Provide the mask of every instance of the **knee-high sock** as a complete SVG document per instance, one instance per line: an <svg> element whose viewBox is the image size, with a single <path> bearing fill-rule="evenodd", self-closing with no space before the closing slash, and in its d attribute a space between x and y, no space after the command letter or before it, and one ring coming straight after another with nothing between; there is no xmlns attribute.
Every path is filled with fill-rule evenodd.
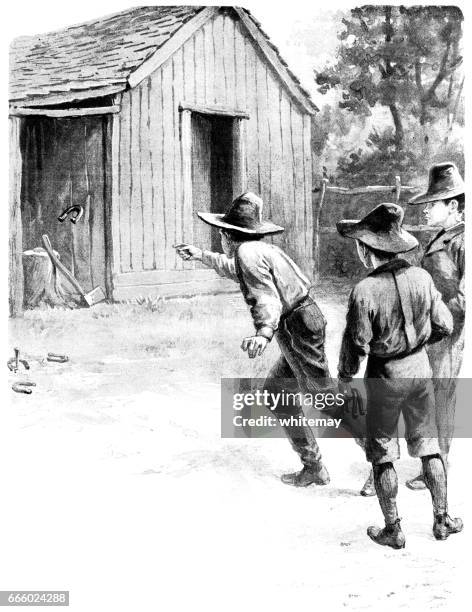
<svg viewBox="0 0 472 612"><path fill-rule="evenodd" d="M396 472L392 463L390 462L373 466L374 481L378 499L385 519L385 524L393 524L398 518L398 513L397 509L396 498L398 491L398 481Z"/></svg>
<svg viewBox="0 0 472 612"><path fill-rule="evenodd" d="M430 455L428 456L422 457L423 471L425 482L431 494L434 512L436 514L443 514L447 512L447 481L446 472L443 461L440 455Z"/></svg>

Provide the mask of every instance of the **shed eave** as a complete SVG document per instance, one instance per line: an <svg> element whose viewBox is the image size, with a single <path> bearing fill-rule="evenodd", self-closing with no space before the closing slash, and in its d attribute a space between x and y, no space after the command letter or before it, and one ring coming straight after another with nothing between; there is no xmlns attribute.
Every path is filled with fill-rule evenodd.
<svg viewBox="0 0 472 612"><path fill-rule="evenodd" d="M105 86L91 87L84 89L66 89L63 91L57 91L39 94L35 93L28 95L19 97L11 96L9 101L11 107L22 108L28 108L41 107L47 105L81 102L91 99L119 93L123 91L127 88L127 82Z"/></svg>

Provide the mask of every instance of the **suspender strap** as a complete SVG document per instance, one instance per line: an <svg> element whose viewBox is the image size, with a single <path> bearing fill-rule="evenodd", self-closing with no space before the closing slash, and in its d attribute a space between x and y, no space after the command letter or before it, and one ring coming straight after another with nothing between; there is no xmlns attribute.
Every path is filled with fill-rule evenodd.
<svg viewBox="0 0 472 612"><path fill-rule="evenodd" d="M407 342L409 352L417 346L418 342L416 330L413 323L412 296L408 284L404 275L395 271L392 272L404 319L404 330Z"/></svg>

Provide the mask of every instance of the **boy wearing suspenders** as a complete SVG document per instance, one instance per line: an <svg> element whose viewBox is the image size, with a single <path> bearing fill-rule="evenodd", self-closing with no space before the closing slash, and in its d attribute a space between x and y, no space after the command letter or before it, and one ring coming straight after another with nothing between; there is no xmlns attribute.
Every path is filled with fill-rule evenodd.
<svg viewBox="0 0 472 612"><path fill-rule="evenodd" d="M350 295L338 369L339 377L349 388L349 382L358 371L362 357L368 357L365 379L367 393L366 458L372 463L375 487L385 522L385 528L369 527L366 534L376 543L398 549L405 547L405 537L401 529L396 500L398 484L394 463L399 457L397 430L400 414L404 416L406 438L410 455L421 458L425 482L431 493L434 514L433 533L436 539L443 540L453 533L458 533L463 527L461 519L449 517L447 510L447 489L446 474L435 430L435 400L431 377L432 373L425 346L450 335L453 327L452 316L442 299L428 272L401 259L399 255L415 248L418 244L417 239L402 228L403 209L395 204L388 203L378 205L360 221L341 221L336 225L342 236L356 240L359 257L367 268L373 268L369 275L355 286Z"/></svg>

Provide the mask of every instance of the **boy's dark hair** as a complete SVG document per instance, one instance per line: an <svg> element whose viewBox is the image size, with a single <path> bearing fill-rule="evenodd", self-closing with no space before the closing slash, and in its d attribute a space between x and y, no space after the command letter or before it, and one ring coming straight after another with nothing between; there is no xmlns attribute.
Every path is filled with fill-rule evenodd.
<svg viewBox="0 0 472 612"><path fill-rule="evenodd" d="M460 195L444 200L447 206L452 200L454 200L458 202L458 212L462 213L464 212L465 200L465 194L460 194Z"/></svg>
<svg viewBox="0 0 472 612"><path fill-rule="evenodd" d="M232 240L236 242L244 242L249 241L260 240L264 238L264 234L249 234L235 230L223 229L223 232Z"/></svg>
<svg viewBox="0 0 472 612"><path fill-rule="evenodd" d="M395 253L382 251L374 248L370 246L365 243L363 243L368 252L370 252L378 258L380 259L389 260L394 258L398 255Z"/></svg>

